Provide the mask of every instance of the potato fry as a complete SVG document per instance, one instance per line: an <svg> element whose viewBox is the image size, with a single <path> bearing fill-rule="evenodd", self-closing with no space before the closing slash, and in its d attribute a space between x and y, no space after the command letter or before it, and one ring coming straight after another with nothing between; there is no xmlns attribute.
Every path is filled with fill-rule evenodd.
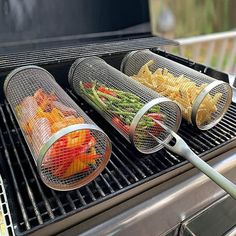
<svg viewBox="0 0 236 236"><path fill-rule="evenodd" d="M132 78L159 93L160 95L165 96L176 102L180 107L182 111L183 117L185 119L189 122L191 122L192 105L193 105L196 98L200 93L207 85L206 83L199 85L183 75L175 76L171 73L165 68L159 68L153 72L148 68L155 62L151 60L141 67L137 75L133 75ZM222 93L217 93L213 95L208 94L202 102L199 108L196 119L197 124L200 125L206 124L211 121L212 116L217 110L217 104L220 100L222 96Z"/></svg>

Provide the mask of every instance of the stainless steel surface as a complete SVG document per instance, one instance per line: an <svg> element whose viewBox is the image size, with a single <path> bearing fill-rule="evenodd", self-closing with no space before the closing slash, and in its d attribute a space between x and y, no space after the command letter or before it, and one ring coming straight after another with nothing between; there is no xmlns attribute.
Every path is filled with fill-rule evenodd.
<svg viewBox="0 0 236 236"><path fill-rule="evenodd" d="M228 195L215 202L211 205L205 209L199 212L195 215L186 220L182 223L180 232L180 236L207 236L212 235L216 236L231 235L235 235L236 231L235 226L236 228L236 201L231 198Z"/></svg>
<svg viewBox="0 0 236 236"><path fill-rule="evenodd" d="M236 234L236 226L234 227L225 234L224 236L235 236Z"/></svg>
<svg viewBox="0 0 236 236"><path fill-rule="evenodd" d="M159 144L148 135L148 132L161 133L160 138L164 141L169 140L169 134L165 132L160 132L159 129L148 115L149 114L153 113L161 115L165 117L165 125L176 131L178 130L181 120L181 111L177 104L168 99L161 96L125 75L118 70L108 64L100 58L96 57L92 57L88 58L80 58L74 62L69 73L69 83L76 93L81 96L89 103L110 123L129 141L133 143L137 150L143 153L148 154L153 153L161 149L163 146ZM101 98L107 95L103 93L98 95L100 93L99 89L105 85L110 90L115 91L118 95L112 98L113 102L107 101L103 102ZM89 92L85 85L93 83L93 88L89 89ZM120 125L113 121L118 118L124 125ZM131 97L133 98L126 102L126 97ZM125 104L125 106L121 108L120 104ZM125 116L125 113L129 113L129 116ZM123 128L128 125L128 129ZM147 125L147 119L150 124ZM134 105L134 110L131 106Z"/></svg>
<svg viewBox="0 0 236 236"><path fill-rule="evenodd" d="M99 128L95 124L85 113L65 92L56 82L52 75L42 68L35 66L25 66L14 70L8 75L4 85L5 94L8 101L20 126L27 144L31 152L43 182L49 187L56 190L66 191L78 188L88 183L98 176L105 167L109 160L111 153L111 145L110 140L106 134ZM92 156L98 155L97 159L87 158L87 152ZM78 162L78 156L81 158ZM78 154L78 147L80 149Z"/></svg>
<svg viewBox="0 0 236 236"><path fill-rule="evenodd" d="M138 235L142 236L153 235L159 235L164 234L171 229L179 227L181 222L208 206L225 195L224 191L217 186L204 175L200 173L195 169L193 169L179 176L133 198L104 213L93 218L67 231L72 235L75 230L80 230L76 232L83 232L82 236L93 235ZM236 148L235 148L215 158L209 162L217 171L234 181L236 180ZM99 216L102 220L99 225Z"/></svg>
<svg viewBox="0 0 236 236"><path fill-rule="evenodd" d="M222 81L217 80L215 81L214 81L205 88L202 91L198 96L194 102L192 109L191 118L193 125L198 126L196 122L197 120L198 111L200 107L200 106L204 100L211 91L216 88L222 86L224 86L225 83ZM221 115L218 116L218 118L214 119L213 120L210 124L206 124L205 126L201 127L202 130L206 130L211 128L217 124L223 117L227 110L231 102L232 95L232 91L230 88L227 101L228 103L223 108L221 112Z"/></svg>
<svg viewBox="0 0 236 236"><path fill-rule="evenodd" d="M158 105L162 106L162 103L168 103L169 101L169 99L165 98L156 98L144 105L137 113L134 117L130 127L129 137L131 142L135 147L135 135L137 127L139 123L142 118L150 109L156 105ZM175 125L172 129L177 131L179 129L181 121L181 115L180 115L176 117L177 119L176 123L175 121ZM151 149L145 154L152 153L158 151L159 147L160 146L158 146ZM169 136L164 140L164 143L168 143L172 138L173 137ZM181 114L181 112L179 108L177 107L179 110L179 114Z"/></svg>
<svg viewBox="0 0 236 236"><path fill-rule="evenodd" d="M183 117L187 122L196 126L203 131L211 128L217 124L221 120L232 101L232 94L231 87L226 83L222 81L218 81L204 74L154 53L149 50L142 50L140 51L132 52L125 56L124 60L121 64L121 68L125 74L129 76L160 94L169 98L180 106ZM163 84L167 84L164 88Z"/></svg>

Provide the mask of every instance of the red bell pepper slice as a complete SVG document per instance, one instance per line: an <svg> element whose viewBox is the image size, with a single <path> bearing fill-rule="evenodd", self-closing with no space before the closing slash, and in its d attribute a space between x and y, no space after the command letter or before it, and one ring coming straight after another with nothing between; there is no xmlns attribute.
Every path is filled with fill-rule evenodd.
<svg viewBox="0 0 236 236"><path fill-rule="evenodd" d="M106 88L102 86L101 85L98 89L98 91L99 91L106 94L116 97L118 95L116 93L110 90L109 90Z"/></svg>
<svg viewBox="0 0 236 236"><path fill-rule="evenodd" d="M66 171L75 159L77 159L78 155L89 155L85 153L88 152L90 148L94 147L96 144L96 139L91 135L89 130L80 130L82 131L74 132L72 133L62 137L53 145L50 151L50 156L47 160L47 167L52 170L51 171L54 175L60 178ZM83 138L83 142L82 144L82 140ZM53 168L56 167L55 169ZM70 167L73 168L75 167Z"/></svg>
<svg viewBox="0 0 236 236"><path fill-rule="evenodd" d="M165 120L165 115L164 115L160 113L150 113L145 116L152 118L156 120L162 121Z"/></svg>
<svg viewBox="0 0 236 236"><path fill-rule="evenodd" d="M84 88L89 89L90 87L91 89L93 85L91 84L93 83L88 82L84 82L86 83L83 83Z"/></svg>

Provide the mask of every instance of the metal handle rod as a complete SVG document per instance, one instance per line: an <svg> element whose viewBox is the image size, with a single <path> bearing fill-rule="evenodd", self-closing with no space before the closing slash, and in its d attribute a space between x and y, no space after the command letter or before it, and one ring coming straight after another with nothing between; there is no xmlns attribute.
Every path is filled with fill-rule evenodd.
<svg viewBox="0 0 236 236"><path fill-rule="evenodd" d="M182 138L174 132L160 122L156 120L154 121L157 123L173 136L176 140L176 143L172 146L163 142L151 134L150 135L158 142L159 142L165 147L169 150L185 158L186 159L201 171L205 174L219 186L227 192L230 196L236 200L236 185L229 180L218 172L204 161L200 158L193 152Z"/></svg>

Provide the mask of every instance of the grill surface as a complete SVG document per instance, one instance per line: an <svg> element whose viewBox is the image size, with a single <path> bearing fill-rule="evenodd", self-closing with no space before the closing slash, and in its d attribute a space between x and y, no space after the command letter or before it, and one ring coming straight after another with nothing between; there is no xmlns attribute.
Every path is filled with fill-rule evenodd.
<svg viewBox="0 0 236 236"><path fill-rule="evenodd" d="M71 214L80 212L84 209L99 203L104 200L112 197L165 173L186 163L182 158L172 155L167 150L162 150L155 154L143 156L132 149L129 143L116 131L85 103L80 101L69 91L70 94L77 102L104 130L111 138L113 145L113 151L110 162L100 176L86 186L74 191L66 192L56 192L44 186L39 177L29 151L8 104L5 101L0 107L0 136L1 172L3 176L8 182L7 191L12 218L16 234L20 235L34 231L53 222L64 218ZM202 132L195 129L183 123L179 132L195 153L201 156L234 140L236 135L236 105L232 104L229 110L223 119L217 126L210 130Z"/></svg>
<svg viewBox="0 0 236 236"><path fill-rule="evenodd" d="M44 230L50 234L49 227L54 225L54 231L59 229L53 223L63 220L60 224L61 229L70 226L62 223L69 217L74 215L76 222L98 212L105 209L110 205L118 204L122 200L147 189L150 183L157 184L166 179L176 175L187 166L185 160L171 154L167 150L162 150L155 154L143 156L136 152L120 134L89 106L75 97L72 93L68 91L81 108L109 135L113 144L113 152L110 161L105 169L94 181L78 190L67 192L59 192L51 190L42 183L38 175L35 165L18 126L8 104L2 100L2 92L0 95L0 172L3 177L14 228L16 235L22 235L35 232L38 234ZM64 82L74 57L88 56L87 52L93 52L93 55L116 51L117 48L127 48L127 51L139 49L143 49L143 45L148 46L147 42L142 40L134 43L131 39L128 45L127 42L112 45L108 44L101 47L95 51L80 47L60 50L37 51L38 54L26 52L19 54L13 54L2 58L0 65L1 70L0 77L0 90L6 74L17 65L36 63L40 65L45 64L45 68L49 70L57 79L64 89L68 85ZM206 157L215 151L226 149L236 141L236 105L233 104L221 122L211 130L201 132L183 123L179 132L196 154ZM174 60L227 82L227 75L204 66L160 51L159 53ZM123 53L104 56L114 67L119 68ZM84 214L92 209L91 213ZM98 45L92 45L94 49Z"/></svg>

